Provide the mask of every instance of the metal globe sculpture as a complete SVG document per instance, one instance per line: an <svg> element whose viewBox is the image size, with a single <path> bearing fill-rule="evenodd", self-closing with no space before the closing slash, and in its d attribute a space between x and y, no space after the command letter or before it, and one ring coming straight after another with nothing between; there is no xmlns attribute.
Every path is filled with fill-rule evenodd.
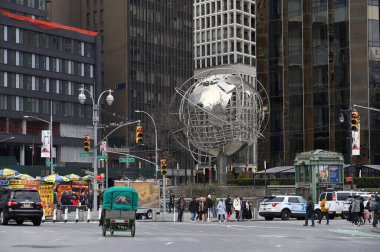
<svg viewBox="0 0 380 252"><path fill-rule="evenodd" d="M193 154L199 155L199 150L204 152L212 156L227 155L231 155L247 144L252 144L258 140L266 126L268 121L269 105L267 93L259 82L251 84L243 80L240 73L234 69L228 68L221 68L205 71L185 82L181 87L176 89L177 97L173 97L171 105L171 111L176 110L172 114L176 115L179 122L180 128L173 131L175 137L182 146L186 148ZM185 145L184 140L188 142Z"/></svg>

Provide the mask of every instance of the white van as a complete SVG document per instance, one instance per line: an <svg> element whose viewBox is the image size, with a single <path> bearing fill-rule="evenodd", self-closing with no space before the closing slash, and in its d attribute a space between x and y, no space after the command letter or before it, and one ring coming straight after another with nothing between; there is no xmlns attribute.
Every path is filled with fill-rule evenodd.
<svg viewBox="0 0 380 252"><path fill-rule="evenodd" d="M318 205L315 210L315 211L318 217L320 213L320 204L324 197L329 204L330 205L329 210L330 218L332 219L337 216L339 216L343 219L347 219L347 214L343 212L344 204L347 200L350 197L356 195L364 195L368 194L367 192L355 191L325 191L327 192L322 192L319 197L319 200Z"/></svg>

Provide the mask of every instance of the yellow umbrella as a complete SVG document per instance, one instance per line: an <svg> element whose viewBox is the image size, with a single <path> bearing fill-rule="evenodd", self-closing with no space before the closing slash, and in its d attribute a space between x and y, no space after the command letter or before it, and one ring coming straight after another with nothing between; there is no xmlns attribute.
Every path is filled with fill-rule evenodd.
<svg viewBox="0 0 380 252"><path fill-rule="evenodd" d="M88 181L89 180L93 180L94 178L94 176L92 175L85 175L87 176L83 176L82 179L83 180Z"/></svg>
<svg viewBox="0 0 380 252"><path fill-rule="evenodd" d="M27 180L31 180L36 179L28 174L19 174L17 175L12 177L8 177L8 179L16 179Z"/></svg>
<svg viewBox="0 0 380 252"><path fill-rule="evenodd" d="M65 177L72 181L78 181L82 179L79 175L72 173L71 174L65 175Z"/></svg>
<svg viewBox="0 0 380 252"><path fill-rule="evenodd" d="M4 178L13 177L19 174L19 172L9 168L3 168L5 169L1 169L0 172L0 178Z"/></svg>
<svg viewBox="0 0 380 252"><path fill-rule="evenodd" d="M45 182L55 183L58 182L68 182L71 180L63 176L59 176L58 174L51 174L53 175L49 175L42 178L41 180Z"/></svg>

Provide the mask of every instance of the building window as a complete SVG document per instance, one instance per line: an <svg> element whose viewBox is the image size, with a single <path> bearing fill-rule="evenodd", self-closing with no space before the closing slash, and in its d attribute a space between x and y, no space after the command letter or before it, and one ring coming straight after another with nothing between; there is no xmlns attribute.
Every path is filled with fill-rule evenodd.
<svg viewBox="0 0 380 252"><path fill-rule="evenodd" d="M0 110L7 110L7 95L1 95L0 93Z"/></svg>

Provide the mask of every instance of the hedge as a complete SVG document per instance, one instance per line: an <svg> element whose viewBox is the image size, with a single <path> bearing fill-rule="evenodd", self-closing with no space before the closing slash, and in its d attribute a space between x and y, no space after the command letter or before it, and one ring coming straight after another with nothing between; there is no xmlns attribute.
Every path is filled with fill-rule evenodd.
<svg viewBox="0 0 380 252"><path fill-rule="evenodd" d="M355 184L357 188L379 188L380 186L380 177L355 177L353 178L354 184Z"/></svg>
<svg viewBox="0 0 380 252"><path fill-rule="evenodd" d="M253 178L240 178L236 179L228 179L227 182L228 185L250 186L254 185L255 184L257 186L265 186L265 179L255 179L255 181L253 181ZM281 178L277 179L267 179L267 185L295 185L295 179L293 178Z"/></svg>

